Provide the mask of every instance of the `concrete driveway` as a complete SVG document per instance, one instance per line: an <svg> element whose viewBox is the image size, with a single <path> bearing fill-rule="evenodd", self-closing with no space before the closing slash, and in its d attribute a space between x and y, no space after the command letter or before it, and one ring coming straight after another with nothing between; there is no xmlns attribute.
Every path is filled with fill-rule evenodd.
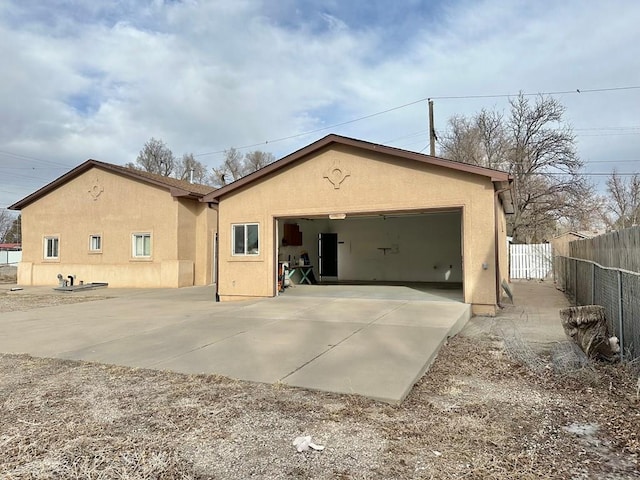
<svg viewBox="0 0 640 480"><path fill-rule="evenodd" d="M195 287L176 290L96 290L90 294L116 297L105 300L0 314L0 351L157 369L188 373L215 373L238 379L269 383L281 382L293 386L350 394L359 394L389 402L400 402L432 362L446 338L458 332L471 316L469 306L451 299L451 294L427 293L405 287L334 286L325 290L297 287L294 292L276 298L237 303L214 303L212 287ZM8 295L29 295L29 289Z"/></svg>

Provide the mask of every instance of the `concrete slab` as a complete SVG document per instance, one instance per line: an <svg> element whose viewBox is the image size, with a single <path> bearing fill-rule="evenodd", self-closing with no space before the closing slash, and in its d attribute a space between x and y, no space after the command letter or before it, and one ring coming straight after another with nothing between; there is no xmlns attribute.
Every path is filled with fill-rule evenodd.
<svg viewBox="0 0 640 480"><path fill-rule="evenodd" d="M118 338L78 349L66 351L54 355L61 358L92 361L111 364L127 366L135 365L143 368L149 368L172 359L223 341L246 332L254 328L264 325L265 321L261 319L243 319L219 318L215 320L215 328L212 324L212 319L208 318L157 328L153 330ZM190 370L184 370L185 373L198 373L207 371L207 368L202 368L197 372Z"/></svg>
<svg viewBox="0 0 640 480"><path fill-rule="evenodd" d="M0 314L0 351L95 361L134 367L158 368L187 373L215 373L243 380L263 382L280 382L307 388L365 395L389 402L400 402L415 382L431 363L445 339L458 331L470 316L470 307L450 299L440 302L424 301L438 297L414 288L357 285L353 287L336 286L317 295L318 290L308 289L309 295L301 295L301 287L295 287L298 294L238 303L214 303L212 287L197 287L175 290L101 290L100 295L115 297L105 300ZM24 295L51 294L51 289L39 293L25 288ZM86 292L74 292L61 295L78 295Z"/></svg>
<svg viewBox="0 0 640 480"><path fill-rule="evenodd" d="M210 371L235 378L266 383L274 383L280 381L301 366L312 361L354 332L360 326L356 324L332 324L328 326L319 322L311 322L279 321L227 339L226 341L207 346L155 365L154 367L187 373L200 373Z"/></svg>
<svg viewBox="0 0 640 480"><path fill-rule="evenodd" d="M453 285L425 283L416 282L405 284L389 284L381 283L372 285L368 284L347 283L312 285L298 285L286 289L282 296L287 297L297 296L312 297L381 299L420 301L444 301L463 302L463 295L461 286Z"/></svg>
<svg viewBox="0 0 640 480"><path fill-rule="evenodd" d="M305 311L299 318L306 321L339 322L351 322L368 324L386 315L405 304L407 301L382 300L374 299L352 298L338 298L324 301L321 308Z"/></svg>
<svg viewBox="0 0 640 480"><path fill-rule="evenodd" d="M404 399L415 383L432 364L445 341L460 331L471 317L469 305L444 302L405 302L361 329L343 342L335 346L313 362L302 367L282 381L294 386L352 394L356 393L387 402L398 403Z"/></svg>
<svg viewBox="0 0 640 480"><path fill-rule="evenodd" d="M434 328L382 325L373 325L367 327L328 351L320 357L283 379L284 383L294 386L350 394L357 394L392 403L399 403L404 399L415 383L431 364L447 337L447 327Z"/></svg>

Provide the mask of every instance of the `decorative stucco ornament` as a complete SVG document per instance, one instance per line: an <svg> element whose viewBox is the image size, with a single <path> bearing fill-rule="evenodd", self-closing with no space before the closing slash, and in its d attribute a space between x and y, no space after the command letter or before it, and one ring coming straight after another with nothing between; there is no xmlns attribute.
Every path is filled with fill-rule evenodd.
<svg viewBox="0 0 640 480"><path fill-rule="evenodd" d="M350 172L343 167L342 167L336 160L323 176L334 186L334 189L339 189L342 184L346 178L350 176Z"/></svg>
<svg viewBox="0 0 640 480"><path fill-rule="evenodd" d="M104 190L103 186L100 184L98 179L96 179L91 187L88 191L88 192L92 197L95 202Z"/></svg>

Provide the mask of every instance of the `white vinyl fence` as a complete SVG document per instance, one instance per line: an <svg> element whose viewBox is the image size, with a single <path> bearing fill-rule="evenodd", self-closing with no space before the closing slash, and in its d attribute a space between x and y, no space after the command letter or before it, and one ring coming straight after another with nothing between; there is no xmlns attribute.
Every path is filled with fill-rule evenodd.
<svg viewBox="0 0 640 480"><path fill-rule="evenodd" d="M6 250L0 250L0 265L4 265L9 264L17 265L21 261L22 257L22 251Z"/></svg>
<svg viewBox="0 0 640 480"><path fill-rule="evenodd" d="M552 245L546 242L545 244L511 244L509 249L510 279L544 279L551 276L553 268Z"/></svg>

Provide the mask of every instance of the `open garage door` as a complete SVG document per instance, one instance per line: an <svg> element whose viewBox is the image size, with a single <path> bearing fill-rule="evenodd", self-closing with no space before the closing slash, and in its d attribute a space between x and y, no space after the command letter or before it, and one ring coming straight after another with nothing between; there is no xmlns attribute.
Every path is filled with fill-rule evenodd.
<svg viewBox="0 0 640 480"><path fill-rule="evenodd" d="M315 217L278 219L278 229L281 237L277 253L279 261L295 265L299 264L301 258L307 259L313 268L315 280L332 282L385 283L412 283L416 282L443 283L461 286L463 278L462 241L462 213L460 209L443 211L436 210L405 213L356 215L337 220ZM332 253L328 240L338 248ZM335 255L336 262L329 262L331 256Z"/></svg>

